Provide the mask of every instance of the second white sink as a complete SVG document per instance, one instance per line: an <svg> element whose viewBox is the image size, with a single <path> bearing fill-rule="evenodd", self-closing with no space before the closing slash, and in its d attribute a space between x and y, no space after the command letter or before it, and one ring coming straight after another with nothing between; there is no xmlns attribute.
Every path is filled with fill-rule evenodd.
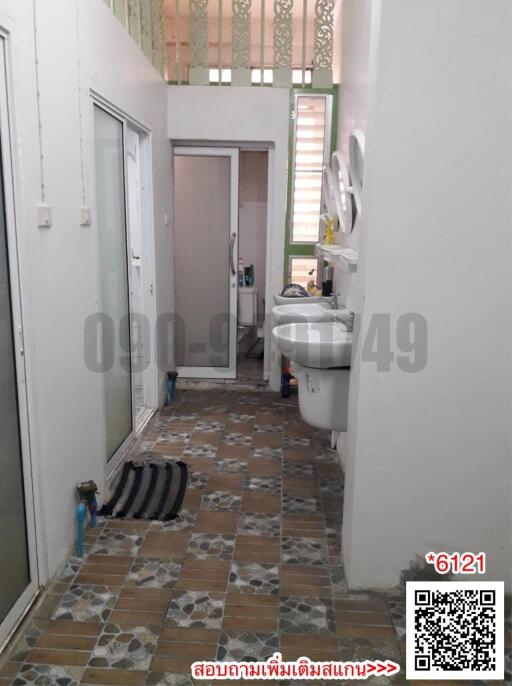
<svg viewBox="0 0 512 686"><path fill-rule="evenodd" d="M285 324L300 322L330 321L329 311L331 311L330 306L325 303L299 303L294 304L279 305L272 308L272 314L273 322L275 326Z"/></svg>
<svg viewBox="0 0 512 686"><path fill-rule="evenodd" d="M305 367L320 369L340 367L349 367L351 363L352 345L352 331L348 331L346 326L337 322L302 322L280 325L273 329L273 338L281 352L289 359Z"/></svg>

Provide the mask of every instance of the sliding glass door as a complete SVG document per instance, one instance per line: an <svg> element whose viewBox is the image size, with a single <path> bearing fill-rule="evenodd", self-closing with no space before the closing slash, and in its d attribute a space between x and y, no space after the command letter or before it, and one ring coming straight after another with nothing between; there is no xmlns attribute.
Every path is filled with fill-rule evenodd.
<svg viewBox="0 0 512 686"><path fill-rule="evenodd" d="M112 458L132 432L133 424L130 341L130 309L125 194L125 178L124 141L123 122L95 104L94 110L97 216L99 238L102 329L102 339L106 412L107 460Z"/></svg>
<svg viewBox="0 0 512 686"><path fill-rule="evenodd" d="M21 440L19 417L16 363L7 244L3 183L1 183L0 196L0 409L0 466L2 473L0 480L0 520L2 524L2 533L0 537L0 559L3 563L0 567L0 621L4 620L12 606L28 585L30 581L29 559L27 539Z"/></svg>
<svg viewBox="0 0 512 686"><path fill-rule="evenodd" d="M0 524L0 645L19 620L37 591L38 584L31 474L29 459L28 422L25 386L24 352L14 213L13 181L9 140L9 124L5 59L5 41L0 38Z"/></svg>

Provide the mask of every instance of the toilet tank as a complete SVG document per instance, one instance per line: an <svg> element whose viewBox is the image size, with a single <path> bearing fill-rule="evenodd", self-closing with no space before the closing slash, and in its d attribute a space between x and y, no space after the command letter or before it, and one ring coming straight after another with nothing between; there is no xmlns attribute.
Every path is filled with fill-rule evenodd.
<svg viewBox="0 0 512 686"><path fill-rule="evenodd" d="M238 323L241 325L249 326L257 324L257 306L258 290L254 287L244 287L238 289Z"/></svg>

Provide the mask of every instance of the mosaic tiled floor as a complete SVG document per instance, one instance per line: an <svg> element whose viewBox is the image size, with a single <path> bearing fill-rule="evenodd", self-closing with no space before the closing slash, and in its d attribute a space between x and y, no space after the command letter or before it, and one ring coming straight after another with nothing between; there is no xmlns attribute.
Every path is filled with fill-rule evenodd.
<svg viewBox="0 0 512 686"><path fill-rule="evenodd" d="M178 392L175 405L156 414L132 452L151 450L170 460L184 459L190 467L190 482L179 518L175 522L104 521L87 533L87 554L83 560L71 557L36 609L0 669L0 685L74 686L83 685L161 686L190 685L190 664L197 659L264 659L279 649L287 660L306 655L315 660L391 658L404 665L405 620L403 595L348 594L341 559L341 531L343 476L337 453L330 449L328 433L312 429L302 421L294 398L284 402L274 393L244 393L220 390ZM366 681L371 684L388 684L382 677ZM406 683L402 672L392 683ZM509 634L509 667L512 642Z"/></svg>

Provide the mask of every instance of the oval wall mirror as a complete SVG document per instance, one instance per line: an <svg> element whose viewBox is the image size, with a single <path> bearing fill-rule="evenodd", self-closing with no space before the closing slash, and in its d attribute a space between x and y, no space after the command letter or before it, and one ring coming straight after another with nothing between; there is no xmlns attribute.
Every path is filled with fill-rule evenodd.
<svg viewBox="0 0 512 686"><path fill-rule="evenodd" d="M351 132L349 140L349 160L350 174L352 185L355 204L359 215L361 212L362 192L363 184L364 160L365 140L365 136L362 131L357 129Z"/></svg>
<svg viewBox="0 0 512 686"><path fill-rule="evenodd" d="M332 156L331 165L331 169L334 185L334 197L337 215L339 220L339 225L343 233L351 233L355 219L355 207L349 169L347 164L339 151L335 151Z"/></svg>
<svg viewBox="0 0 512 686"><path fill-rule="evenodd" d="M331 169L328 165L324 165L322 177L322 187L321 212L326 214L333 219L334 224L333 228L337 231L338 217L334 193L335 181Z"/></svg>

